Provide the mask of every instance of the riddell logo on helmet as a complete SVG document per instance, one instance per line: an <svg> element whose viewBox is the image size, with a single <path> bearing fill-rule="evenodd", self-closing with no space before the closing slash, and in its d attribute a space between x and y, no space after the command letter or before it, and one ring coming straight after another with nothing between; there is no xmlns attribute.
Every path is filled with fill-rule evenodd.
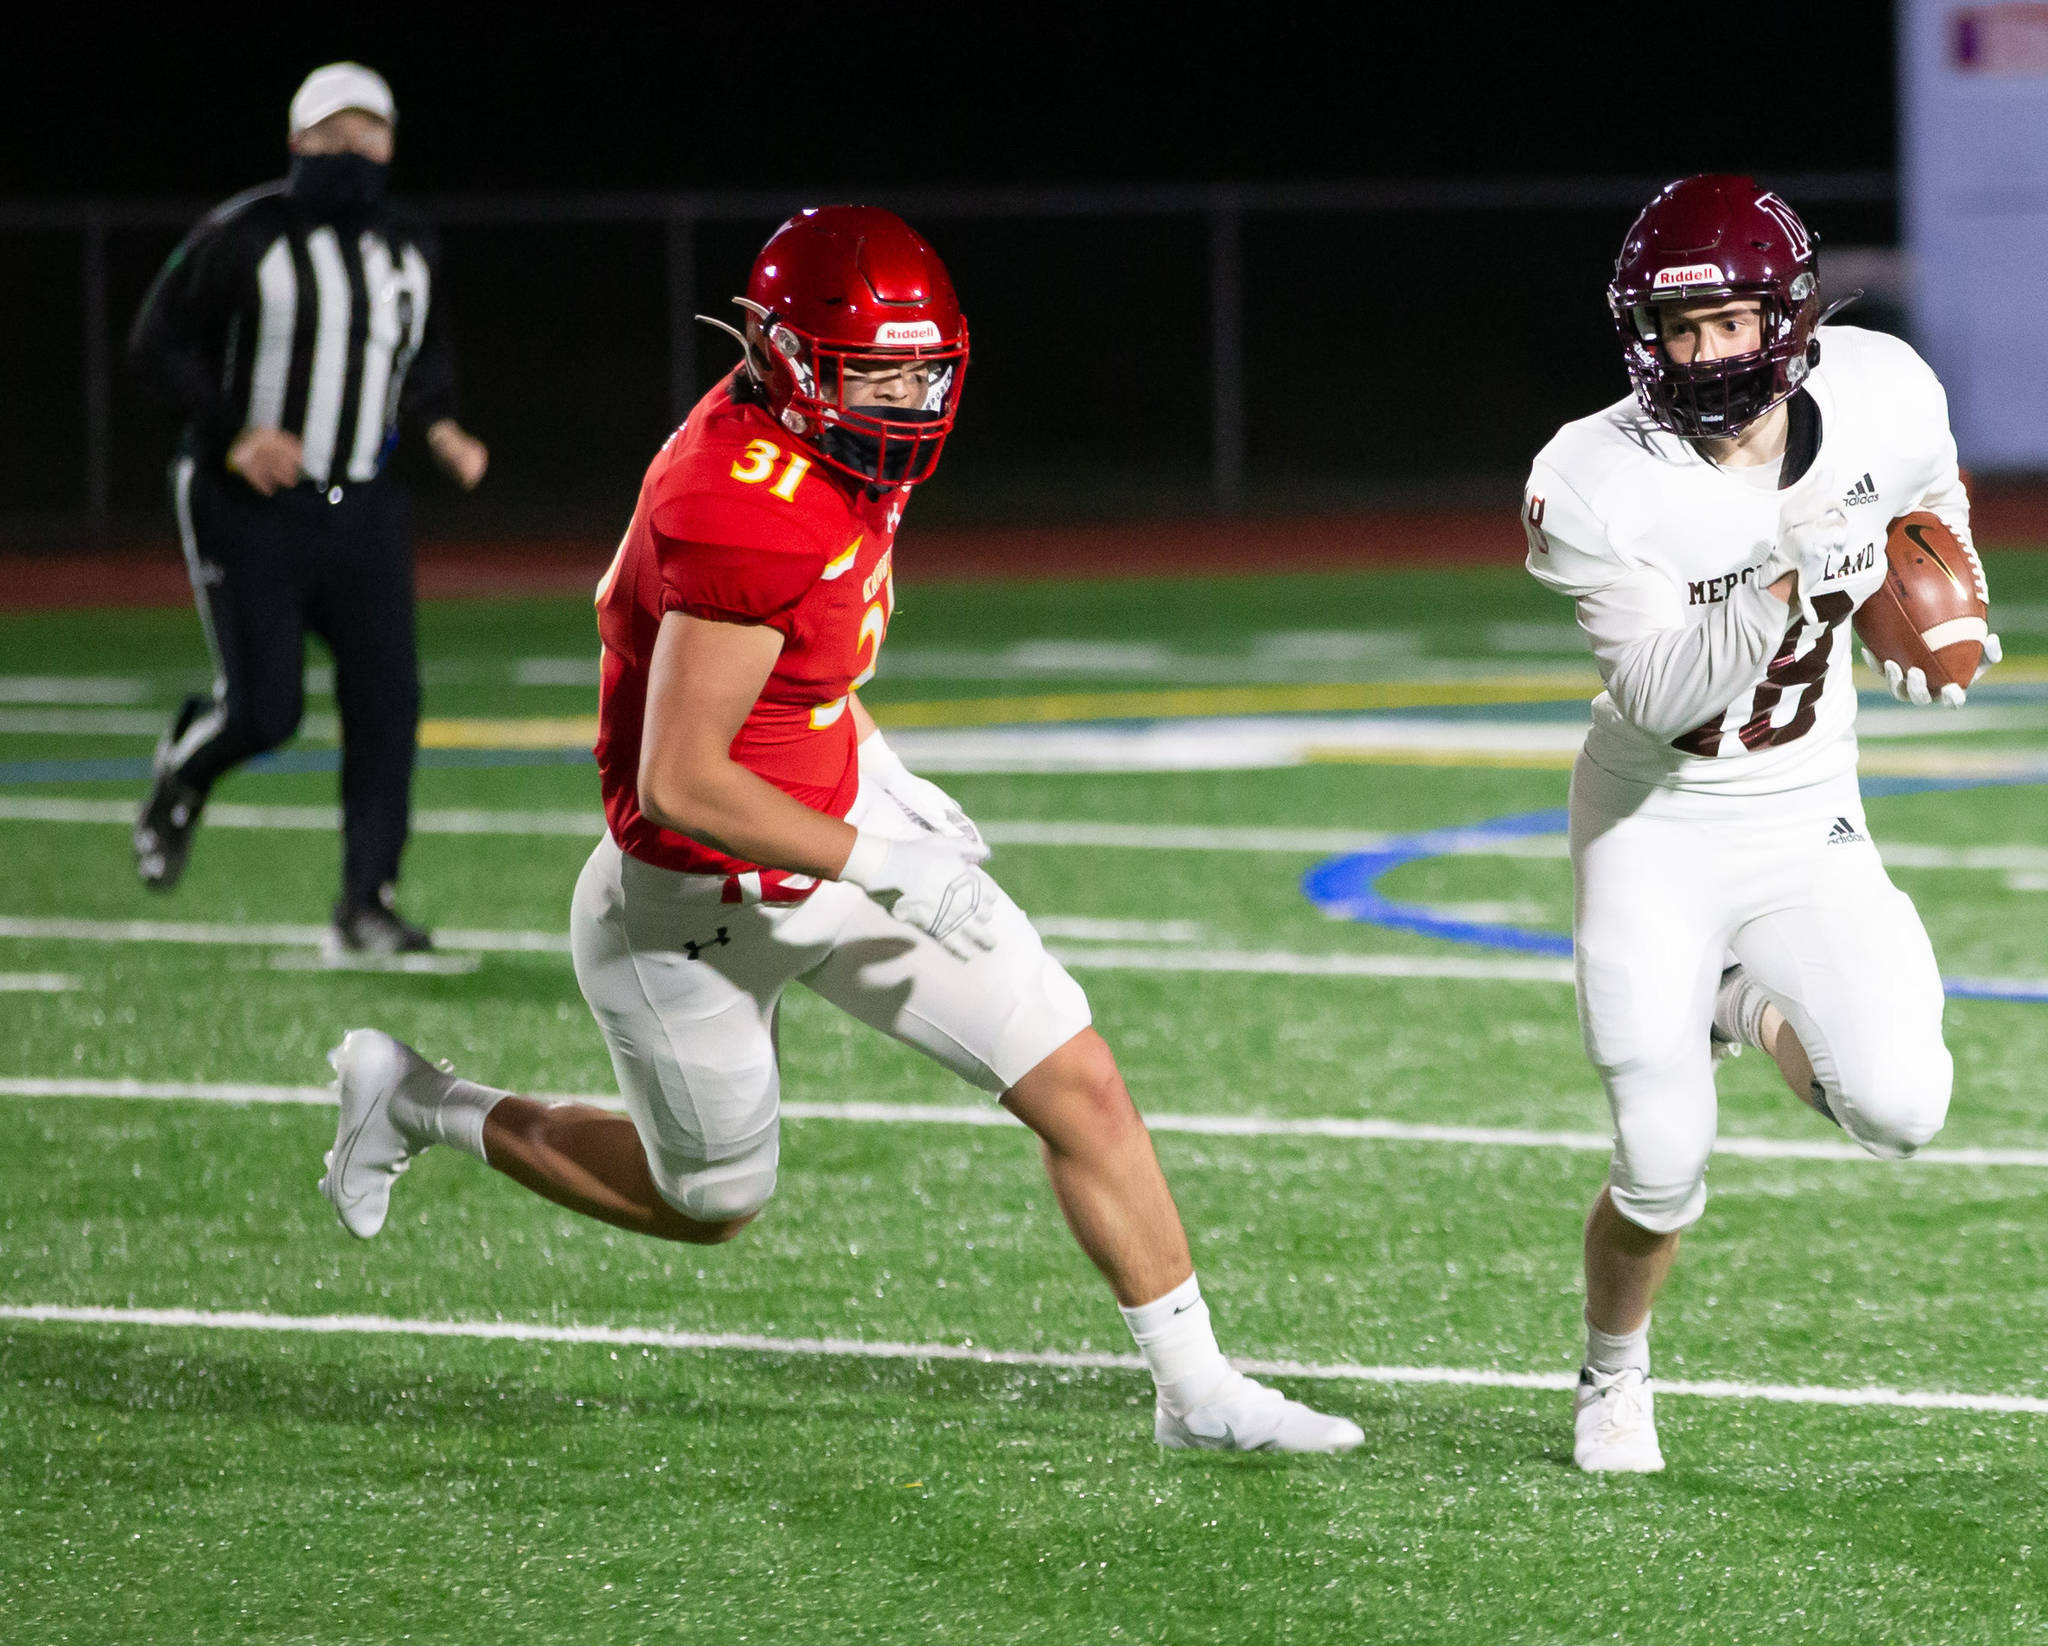
<svg viewBox="0 0 2048 1646"><path fill-rule="evenodd" d="M1725 283L1724 270L1712 262L1661 269L1654 277L1653 290L1661 291L1674 288L1685 288L1703 285L1716 285Z"/></svg>
<svg viewBox="0 0 2048 1646"><path fill-rule="evenodd" d="M935 344L944 341L937 323L926 320L913 322L885 322L878 327L873 341L877 345L897 346Z"/></svg>

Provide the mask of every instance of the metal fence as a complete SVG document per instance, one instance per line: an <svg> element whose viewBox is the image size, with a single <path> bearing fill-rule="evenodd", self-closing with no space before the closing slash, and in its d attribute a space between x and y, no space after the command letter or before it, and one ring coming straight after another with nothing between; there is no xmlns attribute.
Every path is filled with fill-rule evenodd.
<svg viewBox="0 0 2048 1646"><path fill-rule="evenodd" d="M1207 387L1205 488L1209 505L1228 512L1244 506L1247 491L1248 375L1248 238L1279 219L1355 219L1403 223L1454 216L1479 225L1519 214L1596 214L1607 245L1663 178L1492 179L1245 185L887 189L868 196L922 225L1179 222L1197 230L1203 267L1186 271L1205 285L1206 333L1178 340L1185 353L1198 356ZM770 225L809 201L791 192L673 192L410 196L410 207L444 230L654 230L661 238L668 416L679 422L706 379L694 314L701 308L700 239L714 225ZM80 328L76 360L82 403L82 447L75 455L86 533L102 537L109 527L114 489L115 335L109 277L111 246L119 236L183 230L211 203L198 200L0 202L0 236L77 235ZM1896 186L1890 173L1813 173L1772 177L1769 182L1808 213L1847 210L1865 225L1891 217ZM1525 250L1499 260L1500 300L1509 302L1533 255ZM1432 273L1424 267L1414 277L1418 303L1426 302Z"/></svg>

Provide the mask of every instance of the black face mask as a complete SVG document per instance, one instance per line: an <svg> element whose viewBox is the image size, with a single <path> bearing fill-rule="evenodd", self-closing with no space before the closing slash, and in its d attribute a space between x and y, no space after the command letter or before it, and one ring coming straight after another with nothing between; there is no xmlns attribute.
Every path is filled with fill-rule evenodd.
<svg viewBox="0 0 2048 1646"><path fill-rule="evenodd" d="M287 181L291 194L311 206L331 210L358 209L376 204L383 196L389 166L354 152L293 156Z"/></svg>
<svg viewBox="0 0 2048 1646"><path fill-rule="evenodd" d="M921 447L913 432L917 426L939 422L943 413L912 408L864 406L861 411L884 422L909 426L906 439L890 439L886 454L878 437L839 425L829 426L820 433L819 446L829 455L880 484L892 485L901 481Z"/></svg>

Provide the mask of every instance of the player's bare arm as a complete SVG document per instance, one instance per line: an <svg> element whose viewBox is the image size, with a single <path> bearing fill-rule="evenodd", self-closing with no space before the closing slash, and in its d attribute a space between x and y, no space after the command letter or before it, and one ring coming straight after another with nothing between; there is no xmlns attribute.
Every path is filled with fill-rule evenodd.
<svg viewBox="0 0 2048 1646"><path fill-rule="evenodd" d="M878 726L856 693L849 696L850 711L855 725L857 743L863 747L869 746L870 740L880 731Z"/></svg>
<svg viewBox="0 0 2048 1646"><path fill-rule="evenodd" d="M759 697L783 645L781 633L765 625L716 622L673 611L663 617L652 658L638 782L641 811L661 825L735 857L822 878L837 878L854 846L857 832L851 825L806 806L729 757L732 743Z"/></svg>

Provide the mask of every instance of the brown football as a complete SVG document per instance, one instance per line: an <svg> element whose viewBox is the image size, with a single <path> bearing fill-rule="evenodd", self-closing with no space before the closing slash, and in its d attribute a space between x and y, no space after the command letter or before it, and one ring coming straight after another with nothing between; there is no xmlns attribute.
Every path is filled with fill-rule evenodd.
<svg viewBox="0 0 2048 1646"><path fill-rule="evenodd" d="M1968 688L1980 660L1988 613L1986 581L1977 557L1933 512L1914 511L1891 522L1886 535L1887 572L1882 586L1856 612L1853 626L1858 637L1880 661L1893 661L1903 669L1922 668L1932 694L1949 682Z"/></svg>

